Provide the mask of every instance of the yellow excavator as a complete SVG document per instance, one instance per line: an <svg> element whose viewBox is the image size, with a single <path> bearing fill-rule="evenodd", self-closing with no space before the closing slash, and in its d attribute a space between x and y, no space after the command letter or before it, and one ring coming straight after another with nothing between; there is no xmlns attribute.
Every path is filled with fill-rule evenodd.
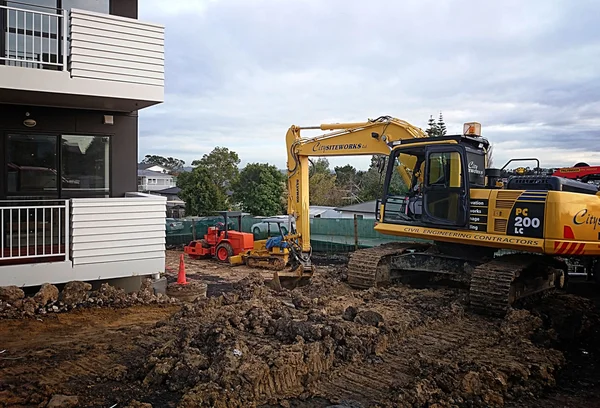
<svg viewBox="0 0 600 408"><path fill-rule="evenodd" d="M429 138L420 128L393 117L383 116L360 123L339 123L308 127L290 126L286 136L288 163L288 213L294 217L296 229L281 241L288 246L294 266L281 275L304 284L314 273L311 257L309 210L309 156L386 155L387 163L382 197L376 203L376 231L386 235L406 237L415 241L398 242L355 251L351 254L348 265L348 284L355 288L366 288L394 283L429 282L463 284L469 288L470 305L475 312L503 316L509 308L525 300L564 287L568 274L568 259L576 259L584 264L591 275L600 275L600 197L596 186L547 175L516 175L503 182L501 169L487 167L488 140L481 136L481 126L478 122L466 123L462 134ZM303 138L300 133L305 130L329 131L316 137Z"/></svg>

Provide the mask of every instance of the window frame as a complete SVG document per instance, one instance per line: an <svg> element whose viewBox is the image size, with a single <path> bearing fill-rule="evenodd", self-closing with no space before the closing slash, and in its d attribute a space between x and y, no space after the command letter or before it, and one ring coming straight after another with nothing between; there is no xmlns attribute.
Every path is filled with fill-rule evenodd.
<svg viewBox="0 0 600 408"><path fill-rule="evenodd" d="M103 134L82 133L74 132L67 133L62 133L58 135L60 142L64 136L73 136L96 137L106 137L108 141L108 191L98 192L100 191L82 190L69 190L75 196L70 198L97 198L112 197L112 145L112 139L111 135ZM62 174L63 170L62 166L63 162L62 149L59 155L60 163L60 176L62 179ZM62 180L61 179L60 187L60 197L63 198Z"/></svg>
<svg viewBox="0 0 600 408"><path fill-rule="evenodd" d="M3 143L4 155L3 153L4 165L2 170L4 187L2 193L6 199L57 199L82 198L101 198L113 196L113 167L112 163L113 153L113 134L109 134L90 132L38 132L14 130L10 130L0 133ZM9 161L9 135L37 135L50 136L54 137L56 142L57 168L57 188L55 192L49 193L34 191L30 191L8 192L8 173L7 168ZM69 198L64 196L62 183L63 171L62 172L63 157L61 140L63 136L78 136L101 137L107 137L109 145L108 158L108 192L88 191L84 190L80 191L69 190L74 194L68 194Z"/></svg>

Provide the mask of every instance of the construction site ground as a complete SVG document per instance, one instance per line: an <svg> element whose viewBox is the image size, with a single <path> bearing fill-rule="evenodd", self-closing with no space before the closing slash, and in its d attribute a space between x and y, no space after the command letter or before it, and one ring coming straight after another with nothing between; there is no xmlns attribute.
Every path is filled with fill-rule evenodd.
<svg viewBox="0 0 600 408"><path fill-rule="evenodd" d="M585 282L571 282L568 293L556 293L498 319L475 315L469 310L467 291L459 289L421 289L404 287L352 290L345 282L344 256L314 255L319 270L312 284L292 291L275 292L263 284L273 273L244 267L231 267L209 260L185 260L188 281L208 283L207 297L190 302L83 307L52 315L0 319L0 407L212 407L440 407L600 407L600 288ZM176 281L181 251L170 250L167 257L169 282Z"/></svg>

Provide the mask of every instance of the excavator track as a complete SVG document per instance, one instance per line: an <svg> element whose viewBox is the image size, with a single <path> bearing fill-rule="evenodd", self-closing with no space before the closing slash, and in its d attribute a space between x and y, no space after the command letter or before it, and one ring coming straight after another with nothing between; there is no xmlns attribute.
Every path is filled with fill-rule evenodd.
<svg viewBox="0 0 600 408"><path fill-rule="evenodd" d="M473 270L471 279L470 294L470 305L473 311L480 314L486 314L498 316L504 316L510 306L510 292L512 283L521 264L502 257L481 265Z"/></svg>
<svg viewBox="0 0 600 408"><path fill-rule="evenodd" d="M564 275L560 269L556 269L552 265L544 263L542 257L537 255L517 254L510 254L501 256L474 269L471 276L470 295L470 304L473 311L479 314L485 314L502 318L516 302L536 295L548 294L564 284ZM542 273L533 274L527 269L534 265Z"/></svg>
<svg viewBox="0 0 600 408"><path fill-rule="evenodd" d="M407 242L409 243L398 243L386 244L375 247L357 250L351 254L348 264L348 284L352 287L359 289L366 289L389 281L389 262L391 257L395 255L399 255L415 247L422 248L424 245L420 243Z"/></svg>
<svg viewBox="0 0 600 408"><path fill-rule="evenodd" d="M257 268L276 271L279 271L284 269L286 265L285 261L281 258L277 257L258 257L248 256L246 260L246 265L252 268Z"/></svg>
<svg viewBox="0 0 600 408"><path fill-rule="evenodd" d="M470 280L470 302L472 310L477 313L500 317L504 316L510 308L525 299L547 294L564 285L564 274L560 265L546 257L535 254L519 253L511 253L477 265L470 271L466 278ZM431 245L419 243L393 243L355 251L350 257L348 264L348 283L352 288L363 289L384 285L391 282L393 275L390 267L392 258L403 254L412 249L421 251Z"/></svg>

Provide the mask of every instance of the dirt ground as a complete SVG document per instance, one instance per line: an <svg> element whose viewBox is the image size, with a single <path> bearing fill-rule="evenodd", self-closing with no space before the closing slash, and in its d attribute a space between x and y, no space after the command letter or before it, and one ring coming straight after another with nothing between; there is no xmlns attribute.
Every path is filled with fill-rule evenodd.
<svg viewBox="0 0 600 408"><path fill-rule="evenodd" d="M76 309L63 313L0 321L0 407L80 406L85 407L295 407L299 408L342 407L495 407L600 407L600 312L600 291L588 284L573 282L569 293L556 294L522 310L514 310L504 319L483 318L469 312L467 293L457 289L417 289L397 287L359 291L350 289L344 282L344 258L317 256L318 274L311 285L290 291L274 292L263 284L273 273L244 267L227 267L208 260L185 260L188 281L208 283L207 298L175 305L162 304ZM176 281L180 251L167 251L168 281Z"/></svg>

